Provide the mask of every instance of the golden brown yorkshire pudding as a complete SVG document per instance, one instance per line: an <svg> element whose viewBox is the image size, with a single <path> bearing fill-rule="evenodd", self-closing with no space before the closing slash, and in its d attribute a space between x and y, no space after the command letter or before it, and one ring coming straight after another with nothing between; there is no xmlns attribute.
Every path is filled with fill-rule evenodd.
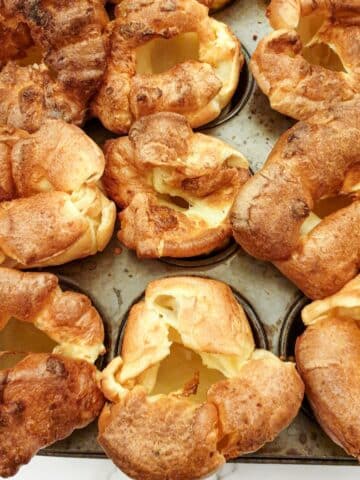
<svg viewBox="0 0 360 480"><path fill-rule="evenodd" d="M200 3L204 5L210 9L210 13L215 12L221 9L233 0L198 0L199 2ZM122 2L124 0L110 0L109 3L118 4Z"/></svg>
<svg viewBox="0 0 360 480"><path fill-rule="evenodd" d="M360 276L357 276L335 295L308 305L302 312L303 321L308 327L303 335L297 339L296 348L296 354L297 366L306 386L306 392L314 413L322 427L332 440L345 449L347 453L354 456L360 460L360 421L359 417L360 403L360 375L359 371L360 357Z"/></svg>
<svg viewBox="0 0 360 480"><path fill-rule="evenodd" d="M268 10L270 22L275 31L261 40L251 60L251 69L261 89L269 98L272 107L282 113L299 120L305 120L320 110L325 110L332 104L359 98L360 94L360 0L343 1L337 0L272 0Z"/></svg>
<svg viewBox="0 0 360 480"><path fill-rule="evenodd" d="M238 151L218 139L198 133L193 133L187 119L179 114L162 112L142 118L133 124L128 137L108 141L105 146L106 165L104 177L104 185L109 195L123 210L120 214L121 228L118 237L128 248L135 249L139 257L186 257L204 254L221 247L228 241L231 235L229 212L241 184L249 178L248 162Z"/></svg>
<svg viewBox="0 0 360 480"><path fill-rule="evenodd" d="M58 279L54 275L45 273L26 273L0 267L0 477L6 477L15 474L21 465L27 463L38 450L71 434L73 430L84 427L97 417L103 405L103 396L97 386L96 369L92 364L100 354L104 353L104 332L101 318L87 297L81 294L69 291L63 292L58 285Z"/></svg>
<svg viewBox="0 0 360 480"><path fill-rule="evenodd" d="M256 450L276 437L295 417L301 404L304 388L294 364L282 362L270 352L254 349L254 342L248 321L242 308L235 299L230 288L221 282L195 277L172 277L151 282L146 289L145 299L132 307L126 325L120 357L115 358L101 374L101 387L105 395L112 403L105 406L99 421L99 441L109 457L131 478L145 480L197 479L214 471L228 459Z"/></svg>
<svg viewBox="0 0 360 480"><path fill-rule="evenodd" d="M235 239L248 253L258 258L271 261L310 298L323 298L337 291L358 273L360 262L360 204L358 195L360 182L360 101L347 104L339 104L305 122L300 122L283 134L273 149L264 167L242 187L234 203L231 219Z"/></svg>
<svg viewBox="0 0 360 480"><path fill-rule="evenodd" d="M229 102L238 84L240 71L244 61L238 40L226 25L209 17L207 8L194 0L124 0L116 8L116 20L112 22L108 30L110 51L107 68L101 88L92 105L93 114L98 117L106 128L117 133L127 133L131 125L138 118L161 111L177 112L185 115L192 127L197 127L213 120Z"/></svg>
<svg viewBox="0 0 360 480"><path fill-rule="evenodd" d="M32 132L39 128L44 118L60 118L68 122L79 124L83 122L89 100L97 90L105 69L106 58L104 42L102 35L107 21L107 16L102 0L79 0L75 2L68 0L59 1L53 0L3 0L0 4L1 19L0 38L10 49L4 47L0 59L2 66L6 61L26 57L20 63L8 62L0 74L0 122ZM28 54L24 50L32 45L34 46Z"/></svg>
<svg viewBox="0 0 360 480"><path fill-rule="evenodd" d="M116 211L115 205L104 196L98 184L104 169L104 156L96 144L77 127L58 120L45 120L40 129L34 134L4 126L0 126L0 265L8 267L16 266L20 268L60 264L93 254L104 249L111 237L115 223Z"/></svg>

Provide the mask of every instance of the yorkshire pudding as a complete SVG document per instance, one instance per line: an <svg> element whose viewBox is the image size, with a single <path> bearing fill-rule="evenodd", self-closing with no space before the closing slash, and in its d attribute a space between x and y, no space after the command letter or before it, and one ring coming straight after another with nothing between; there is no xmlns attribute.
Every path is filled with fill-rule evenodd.
<svg viewBox="0 0 360 480"><path fill-rule="evenodd" d="M123 210L120 214L121 228L118 237L128 248L135 249L139 257L188 257L207 253L224 245L231 235L229 212L240 185L249 178L248 162L238 151L218 139L198 133L193 133L186 118L178 114L162 112L142 118L134 123L127 137L108 141L105 146L106 166L103 181L108 194Z"/></svg>
<svg viewBox="0 0 360 480"><path fill-rule="evenodd" d="M79 0L75 2L68 0L59 1L53 0L42 1L32 0L2 0L0 8L1 18L0 37L3 42L3 52L0 56L1 65L7 64L0 73L0 122L32 132L38 129L45 118L55 118L78 124L83 122L89 100L97 90L105 70L106 57L104 41L102 35L108 19L102 0ZM12 61L26 56L25 49L32 47L27 61L16 63Z"/></svg>
<svg viewBox="0 0 360 480"><path fill-rule="evenodd" d="M199 2L200 3L210 8L210 13L215 12L221 9L226 5L232 1L233 0L198 0ZM118 4L122 2L124 0L110 0L110 2L114 4Z"/></svg>
<svg viewBox="0 0 360 480"><path fill-rule="evenodd" d="M360 460L360 421L359 417L360 403L360 375L359 371L360 357L360 276L357 276L336 294L323 300L319 300L305 307L302 313L303 321L308 327L303 335L296 340L296 354L297 366L306 386L306 393L314 413L322 427L332 440L346 450L348 454L352 455Z"/></svg>
<svg viewBox="0 0 360 480"><path fill-rule="evenodd" d="M101 88L92 105L93 114L98 117L106 128L116 133L127 133L133 122L143 116L162 111L176 112L185 115L192 127L198 127L216 118L231 99L238 84L240 71L244 61L238 40L226 25L208 16L208 9L195 0L124 0L116 8L116 18L108 27L109 45L109 54L107 68Z"/></svg>
<svg viewBox="0 0 360 480"><path fill-rule="evenodd" d="M360 92L360 0L341 1L337 0L272 0L268 10L270 22L275 31L261 40L251 60L251 69L261 89L269 98L272 108L299 120L304 120L320 110L325 110L332 104L359 98Z"/></svg>
<svg viewBox="0 0 360 480"><path fill-rule="evenodd" d="M336 292L358 273L360 262L360 204L358 195L360 182L360 101L347 104L340 104L306 121L300 122L283 134L273 149L264 167L242 187L234 203L231 219L235 239L248 253L258 258L271 261L310 298L323 298ZM331 213L331 201L337 210Z"/></svg>
<svg viewBox="0 0 360 480"><path fill-rule="evenodd" d="M86 296L71 291L63 292L59 287L57 278L53 275L45 273L26 273L0 267L0 477L6 477L15 474L21 465L27 463L38 450L71 434L73 430L84 427L97 417L103 405L103 396L96 383L96 369L92 364L100 354L104 353L104 332L101 318ZM45 333L55 346L51 353L44 352L41 343L28 344L24 334L31 334L29 326ZM4 368L8 360L18 359L19 355L23 358L14 365ZM24 324L25 332L20 331ZM30 353L32 349L39 353Z"/></svg>
<svg viewBox="0 0 360 480"><path fill-rule="evenodd" d="M146 289L145 299L132 307L126 325L120 357L115 358L101 374L101 387L105 395L112 403L105 406L99 420L99 441L109 457L130 477L138 480L189 479L199 478L214 471L228 459L256 450L273 439L290 423L297 413L303 397L303 384L293 364L282 362L270 352L254 349L254 341L245 313L235 299L230 288L221 282L194 277L172 277L151 282Z"/></svg>
<svg viewBox="0 0 360 480"><path fill-rule="evenodd" d="M47 119L37 132L32 134L10 127L0 126L0 265L8 267L16 266L20 268L60 264L93 254L104 249L112 235L116 214L115 205L105 197L97 184L104 170L104 156L96 144L77 127L58 120Z"/></svg>

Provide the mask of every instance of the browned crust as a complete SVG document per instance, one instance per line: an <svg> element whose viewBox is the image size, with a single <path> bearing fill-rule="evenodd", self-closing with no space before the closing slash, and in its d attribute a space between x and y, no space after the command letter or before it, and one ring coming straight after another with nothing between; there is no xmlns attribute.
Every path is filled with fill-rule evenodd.
<svg viewBox="0 0 360 480"><path fill-rule="evenodd" d="M354 201L351 205L334 213L326 218L307 235L306 240L302 242L297 250L286 260L274 262L277 267L296 284L311 298L324 298L336 292L358 274L360 266L360 225L360 201Z"/></svg>
<svg viewBox="0 0 360 480"><path fill-rule="evenodd" d="M344 448L347 453L360 459L360 421L359 417L360 401L360 376L359 372L360 354L360 330L358 322L346 318L339 319L335 317L329 318L310 326L296 342L296 354L297 366L306 386L306 393L315 414L322 427L332 440Z"/></svg>
<svg viewBox="0 0 360 480"><path fill-rule="evenodd" d="M301 14L301 8L302 0L272 0L267 8L266 14L273 29L277 29L276 30L284 28L289 29L295 29L298 25Z"/></svg>
<svg viewBox="0 0 360 480"><path fill-rule="evenodd" d="M356 184L357 163L360 150L360 106L358 101L347 105L339 105L305 122L300 122L281 136L263 168L243 186L234 204L232 215L232 224L235 238L246 251L257 258L273 261L279 269L293 281L311 298L321 298L331 294L338 290L358 272L360 256L359 232L358 228L360 211L358 201L328 216L306 235L300 235L301 226L313 208L315 203L322 198L351 190L352 184Z"/></svg>
<svg viewBox="0 0 360 480"><path fill-rule="evenodd" d="M0 111L0 121L30 131L36 131L44 118L62 118L67 121L80 124L84 121L88 101L97 90L105 69L105 48L102 36L107 17L101 1L97 0L80 0L75 3L68 0L63 0L60 6L56 0L41 2L37 0L5 0L2 5L5 15L27 26L35 43L40 46L43 52L43 65L22 67L10 63L0 75L0 96L5 104Z"/></svg>
<svg viewBox="0 0 360 480"><path fill-rule="evenodd" d="M46 190L55 190L70 193L80 189L85 184L93 184L100 180L104 170L105 164L104 156L100 148L81 130L75 126L59 120L46 120L37 132L17 141L13 146L11 153L11 165L10 169L15 188L15 195L11 198L20 197L27 197Z"/></svg>
<svg viewBox="0 0 360 480"><path fill-rule="evenodd" d="M244 168L228 165L227 160L233 155L242 156L222 142L199 134L194 134L186 118L174 113L158 113L141 119L134 123L127 138L109 141L105 146L106 166L103 182L108 194L124 210L120 213L121 229L118 235L120 240L129 248L136 250L138 256L142 258L151 258L164 256L187 257L207 253L224 245L232 233L226 213L219 221L212 224L202 210L191 210L191 199L189 208L179 208L171 199L171 195L175 197L192 198L194 202L204 202L207 208L214 211L214 215L219 215L220 208L229 209L240 185L248 179L249 173L245 159L241 160ZM164 186L157 186L154 176L159 172L159 167L165 175ZM161 188L166 188L170 197L162 194ZM192 157L193 152L197 152L196 161Z"/></svg>
<svg viewBox="0 0 360 480"><path fill-rule="evenodd" d="M334 25L338 23L349 25L359 25L359 19L360 8L358 0L304 0L271 0L266 13L269 19L271 26L275 29L287 28L289 29L297 27L301 17L305 17L315 13L331 19L331 21Z"/></svg>
<svg viewBox="0 0 360 480"><path fill-rule="evenodd" d="M61 88L52 79L49 71L44 65L40 65L21 66L10 61L2 70L0 74L0 122L6 124L32 132L39 129L44 119L50 117L63 119L65 121L77 124L81 124L85 113L84 108L79 99L66 96Z"/></svg>
<svg viewBox="0 0 360 480"><path fill-rule="evenodd" d="M149 258L165 256L186 257L207 253L225 244L232 233L227 216L213 225L201 211L195 215L191 211L191 206L181 209L169 198L164 202L164 197L158 189L153 178L158 168L162 168L165 175L166 189L175 196L191 197L195 202L205 202L208 209L214 209L214 215L218 213L220 208L229 209L241 183L247 180L249 173L247 168L236 168L227 164L227 155L238 154L234 150L224 153L229 147L223 143L209 138L210 146L206 146L206 137L193 133L187 120L183 117L174 113L159 113L141 119L133 124L128 138L110 141L105 145L106 166L104 178L104 184L108 194L125 210L120 213L121 229L118 235L120 240L129 248L136 250L138 257ZM191 153L199 148L197 161L191 160Z"/></svg>
<svg viewBox="0 0 360 480"><path fill-rule="evenodd" d="M98 313L91 303L88 297L79 293L68 291L63 292L59 287L57 276L47 273L26 273L11 269L0 268L0 298L1 312L0 331L10 318L14 317L19 320L33 323L40 329L59 342L78 344L84 346L101 345L104 340L104 330L102 321Z"/></svg>
<svg viewBox="0 0 360 480"><path fill-rule="evenodd" d="M173 257L178 258L192 257L209 253L224 246L231 236L231 228L228 221L216 228L208 228L205 222L196 226L183 214L165 206L159 206L157 200L145 195L137 195L126 209L119 214L121 229L118 234L118 239L129 248L135 250L139 258Z"/></svg>
<svg viewBox="0 0 360 480"><path fill-rule="evenodd" d="M73 430L84 427L97 417L103 405L103 397L96 384L95 367L85 361L71 360L57 355L45 354L33 354L28 356L13 368L8 370L0 371L0 476L7 477L15 474L21 465L27 463L39 449L66 437L71 434Z"/></svg>
<svg viewBox="0 0 360 480"><path fill-rule="evenodd" d="M211 55L203 60L195 61L186 61L165 72L154 75L136 74L136 48L156 38L170 39L187 32L197 32L201 46L209 44L215 40L216 36L209 17L207 8L194 0L152 0L145 3L140 0L124 0L116 7L116 19L108 28L110 54L107 68L101 88L92 105L92 113L99 118L107 129L117 133L126 133L134 121L142 116L161 111L169 111L183 114L187 117L193 127L202 125L217 117L222 109L230 100L236 88L240 72L244 61L239 42L227 26L226 30L233 43L224 54L224 59L232 63L230 85L223 99L215 99L224 84L216 74L216 60L211 60Z"/></svg>
<svg viewBox="0 0 360 480"><path fill-rule="evenodd" d="M324 13L330 16L335 20L341 19L341 23L342 22L347 19L349 23L357 24L359 20L358 14L359 14L359 0L316 0L315 2L312 0L297 0L301 7L301 15L310 15L311 13L318 12Z"/></svg>
<svg viewBox="0 0 360 480"><path fill-rule="evenodd" d="M165 478L177 480L188 478L200 478L211 473L224 462L224 457L228 459L257 450L266 443L273 440L295 417L301 405L304 391L304 387L294 365L284 363L275 357L261 359L251 358L243 367L238 377L213 384L208 393L208 401L200 405L193 404L185 398L162 396L154 400L148 399L145 392L140 386L129 392L121 402L105 407L103 417L99 423L99 435L98 440L109 457L128 475L135 479L159 480Z"/></svg>
<svg viewBox="0 0 360 480"><path fill-rule="evenodd" d="M137 74L133 80L129 98L131 111L136 119L144 116L161 111L171 111L185 115L193 113L206 107L212 99L221 90L221 81L214 75L212 67L208 64L203 64L193 61L188 61L174 67L166 72L151 76ZM192 122L192 127L198 127L210 121L208 112L204 112L202 116L196 119L196 123ZM201 94L198 86L201 85Z"/></svg>
<svg viewBox="0 0 360 480"><path fill-rule="evenodd" d="M198 0L199 2L200 3L211 9L211 12L214 12L222 8L232 0ZM117 4L122 3L120 2L124 0L110 0L112 4Z"/></svg>
<svg viewBox="0 0 360 480"><path fill-rule="evenodd" d="M53 120L47 119L36 133L30 134L24 131L4 126L0 128L0 264L7 266L30 267L62 263L96 253L104 248L110 239L114 227L116 212L115 205L106 198L98 186L99 181L104 169L105 159L99 147L76 126L67 124L61 120Z"/></svg>
<svg viewBox="0 0 360 480"><path fill-rule="evenodd" d="M272 107L282 113L299 120L305 120L320 110L327 110L331 105L359 98L360 92L359 88L360 29L360 6L358 1L350 2L328 1L314 2L306 0L272 0L268 12L272 26L277 29L260 41L252 57L250 67L261 89L269 98ZM337 54L343 63L345 71L333 71L322 66L310 64L302 55L303 47L300 37L295 30L302 16L309 15L314 12L320 12L325 18L324 22L320 29L311 40L312 45L321 44L329 45Z"/></svg>
<svg viewBox="0 0 360 480"><path fill-rule="evenodd" d="M221 435L218 446L219 450L227 460L257 450L265 444L275 439L278 434L288 426L298 413L301 405L304 393L304 386L297 372L294 364L282 362L275 357L270 359L265 357L259 359L253 358L244 365L237 378L222 381L215 384L208 391L208 401L217 406Z"/></svg>
<svg viewBox="0 0 360 480"><path fill-rule="evenodd" d="M60 192L50 192L26 198L0 203L0 247L7 257L13 259L22 266L29 266L45 262L62 253L69 248L81 238L89 227L84 217L77 211L72 211L70 198L68 194Z"/></svg>
<svg viewBox="0 0 360 480"><path fill-rule="evenodd" d="M0 201L10 200L16 197L16 188L13 176L12 165L12 150L18 141L29 138L27 132L21 130L17 130L12 127L0 125Z"/></svg>
<svg viewBox="0 0 360 480"><path fill-rule="evenodd" d="M16 317L24 321L30 321L43 309L45 304L58 286L58 280L56 276L48 273L26 273L11 269L4 268L0 268L0 294L1 314L9 318Z"/></svg>
<svg viewBox="0 0 360 480"><path fill-rule="evenodd" d="M128 394L123 403L112 406L110 412L110 419L104 430L100 430L98 440L107 454L119 468L132 478L146 480L162 480L166 478L170 480L197 479L215 470L224 463L224 458L217 450L217 441L218 437L216 408L210 404L205 404L198 406L191 404L188 400L164 397L154 402L148 401L144 390L136 389Z"/></svg>
<svg viewBox="0 0 360 480"><path fill-rule="evenodd" d="M211 473L226 460L257 450L267 442L272 441L297 415L304 393L304 386L293 364L283 362L271 353L263 350L255 350L251 330L245 314L229 287L221 282L198 277L165 277L150 283L145 291L145 299L132 306L127 322L120 356L115 358L102 373L99 382L104 395L114 403L106 405L99 421L99 441L110 458L126 473L136 480L185 479L200 478ZM140 381L144 373L154 372L169 352L173 338L201 356L205 365L220 370L227 379L215 383L208 389L206 401L200 404L190 399L199 384L199 377L195 371L182 390L167 394L152 394L151 386L147 392ZM176 336L171 337L171 329L176 330Z"/></svg>

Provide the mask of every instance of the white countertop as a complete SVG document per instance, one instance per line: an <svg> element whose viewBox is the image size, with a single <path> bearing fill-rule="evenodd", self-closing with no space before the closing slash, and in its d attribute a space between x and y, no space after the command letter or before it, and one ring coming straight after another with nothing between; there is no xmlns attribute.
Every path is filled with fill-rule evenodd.
<svg viewBox="0 0 360 480"><path fill-rule="evenodd" d="M215 475L207 480L218 480L222 479L233 480L237 479L250 480L353 480L360 478L360 467L320 466L283 465L227 464ZM125 480L129 478L123 474L108 460L71 459L65 458L46 457L36 456L29 465L23 467L17 475L13 478L17 480Z"/></svg>

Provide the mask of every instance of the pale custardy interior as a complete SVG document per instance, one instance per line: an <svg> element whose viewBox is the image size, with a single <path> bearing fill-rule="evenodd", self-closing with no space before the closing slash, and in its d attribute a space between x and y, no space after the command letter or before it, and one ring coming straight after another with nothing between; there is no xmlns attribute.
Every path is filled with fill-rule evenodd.
<svg viewBox="0 0 360 480"><path fill-rule="evenodd" d="M224 108L230 101L238 82L238 65L237 42L236 38L234 38L226 24L218 21L211 17L209 23L215 37L200 47L200 61L208 63L213 67L216 75L222 82L222 87L219 93L212 101L218 103L220 109Z"/></svg>
<svg viewBox="0 0 360 480"><path fill-rule="evenodd" d="M182 213L196 222L206 222L208 228L214 228L223 223L228 216L233 200L216 204L216 202L209 203L209 198L205 197L196 197L184 190L175 188L170 185L171 175L165 168L159 167L155 167L152 171L149 181L157 193L158 197L159 203ZM219 165L224 165L224 167L241 168L248 168L249 164L242 154L226 144L216 139L200 134L196 134L196 141L192 142L192 148L186 160L186 165L190 168L203 165L206 161L210 161L210 156L206 155L206 148L213 148L212 153L216 152L216 161L214 165L209 164L208 167L215 167ZM221 190L225 197L230 196L233 190L233 186L224 186Z"/></svg>
<svg viewBox="0 0 360 480"><path fill-rule="evenodd" d="M0 332L0 369L13 367L19 361L29 353L50 353L58 345L44 333L34 326L32 323L22 322L16 319L12 318ZM7 352L7 354L1 355L1 352Z"/></svg>
<svg viewBox="0 0 360 480"><path fill-rule="evenodd" d="M211 385L226 378L221 372L215 369L208 368L204 365L200 356L193 351L185 347L180 343L173 343L170 349L170 353L160 364L157 373L155 384L149 393L153 396L180 391L181 392L184 388L189 390L189 399L195 402L201 402L205 401L207 392ZM191 390L191 384L197 385L197 390Z"/></svg>
<svg viewBox="0 0 360 480"><path fill-rule="evenodd" d="M104 345L100 342L93 345L84 344L81 338L75 343L66 342L61 336L61 332L47 335L46 331L48 311L46 307L37 317L34 323L20 321L12 317L0 332L0 369L7 368L14 365L28 354L33 353L53 353L76 359L82 359L92 363L105 351Z"/></svg>
<svg viewBox="0 0 360 480"><path fill-rule="evenodd" d="M139 74L157 74L162 73L170 69L174 66L189 60L199 60L199 38L197 33L191 32L187 32L170 39L166 39L158 38L150 41L136 49L136 72Z"/></svg>
<svg viewBox="0 0 360 480"><path fill-rule="evenodd" d="M343 319L354 320L360 323L360 293L357 295L351 295L346 296L338 301L334 301L328 304L328 309L325 303L323 310L322 308L315 316L303 316L303 321L306 326L312 325L320 321L330 318Z"/></svg>
<svg viewBox="0 0 360 480"><path fill-rule="evenodd" d="M322 199L314 206L313 210L307 218L303 223L301 229L301 235L305 235L307 234L320 223L322 219L335 212L350 205L353 201L353 198L349 195L337 195L339 196L330 197Z"/></svg>
<svg viewBox="0 0 360 480"><path fill-rule="evenodd" d="M311 64L318 65L334 71L340 72L344 72L345 70L344 66L340 58L334 50L330 46L323 43L317 43L304 48L302 53L304 58Z"/></svg>
<svg viewBox="0 0 360 480"><path fill-rule="evenodd" d="M319 13L315 13L305 16L301 16L297 29L297 31L300 36L303 45L307 45L313 38L319 30L324 23L327 18L323 15L319 15Z"/></svg>
<svg viewBox="0 0 360 480"><path fill-rule="evenodd" d="M320 321L332 318L354 320L360 322L360 280L358 277L353 280L339 292L322 300L318 300L313 302L304 308L302 312L302 317L303 323L307 326L312 325Z"/></svg>
<svg viewBox="0 0 360 480"><path fill-rule="evenodd" d="M331 70L340 72L345 71L344 66L336 51L334 46L322 43L320 39L317 38L317 33L326 19L324 16L315 13L308 16L301 17L297 30L304 46L302 54L307 61L312 64L321 66Z"/></svg>
<svg viewBox="0 0 360 480"><path fill-rule="evenodd" d="M213 354L192 350L184 346L177 317L177 295L166 294L155 297L151 302L151 308L156 311L160 321L167 326L168 332L169 350L165 352L162 360L148 368L135 378L115 387L121 397L124 392L123 388L131 388L138 384L144 386L150 396L150 401L155 401L159 396L168 394L185 396L191 401L198 403L206 400L206 394L211 385L226 378L233 378L237 376L245 362L250 358L254 350L254 343L244 345L242 355Z"/></svg>
<svg viewBox="0 0 360 480"><path fill-rule="evenodd" d="M189 60L199 61L211 65L217 77L222 83L222 87L220 91L211 101L215 110L223 109L229 101L238 82L238 58L236 53L237 45L236 39L232 36L226 25L210 17L209 22L209 26L212 30L213 36L210 35L206 42L200 43L199 35L195 32L190 32L181 34L171 39L155 39L136 49L136 72L139 74L156 74L164 72L176 65ZM233 56L228 52L234 52Z"/></svg>

